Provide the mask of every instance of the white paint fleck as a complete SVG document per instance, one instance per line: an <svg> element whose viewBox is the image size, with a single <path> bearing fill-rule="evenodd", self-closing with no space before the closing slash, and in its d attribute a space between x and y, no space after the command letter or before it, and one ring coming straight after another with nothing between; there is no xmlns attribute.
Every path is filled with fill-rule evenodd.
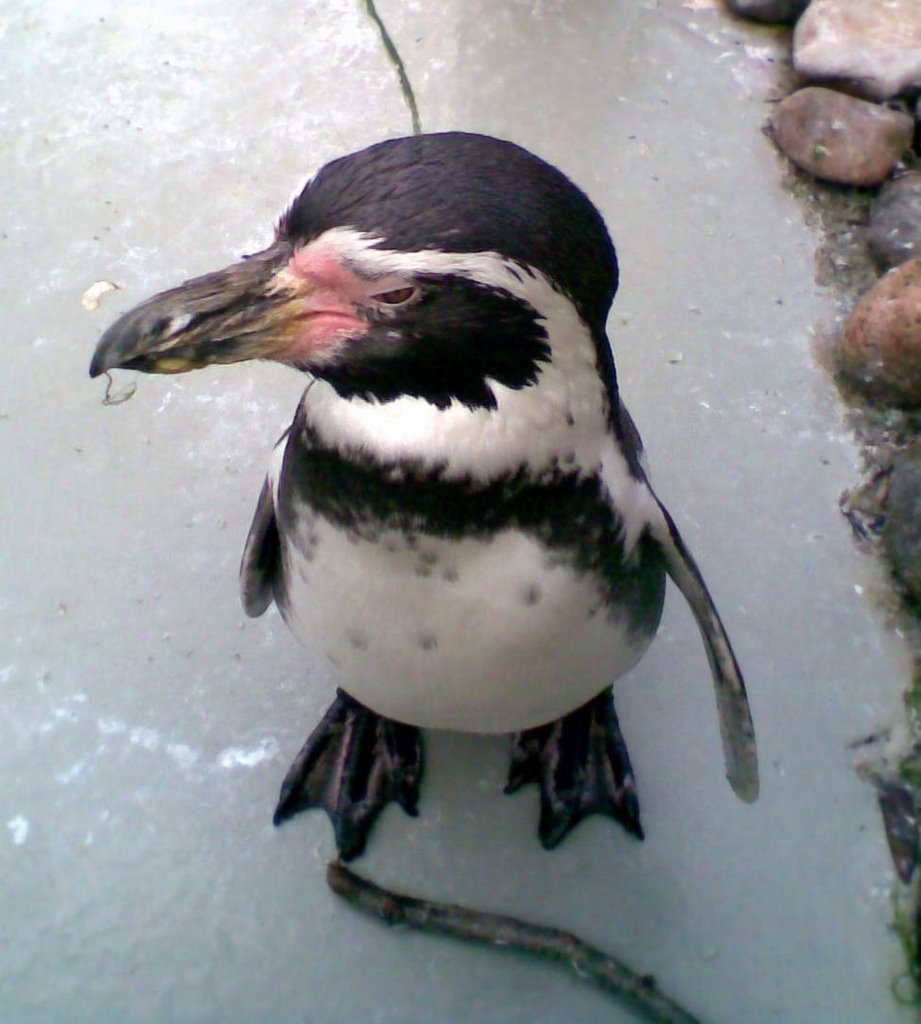
<svg viewBox="0 0 921 1024"><path fill-rule="evenodd" d="M112 282L105 280L99 280L90 285L84 292L81 297L81 304L84 309L88 311L93 311L97 309L103 296L113 291L118 290L118 286Z"/></svg>
<svg viewBox="0 0 921 1024"><path fill-rule="evenodd" d="M129 732L129 741L133 744L138 745L147 750L154 750L158 748L160 744L160 737L156 731L147 727L134 727Z"/></svg>
<svg viewBox="0 0 921 1024"><path fill-rule="evenodd" d="M227 748L218 755L218 762L221 767L231 769L239 767L248 768L254 767L265 761L274 759L280 753L280 746L275 737L267 737L255 748L248 750L236 747Z"/></svg>
<svg viewBox="0 0 921 1024"><path fill-rule="evenodd" d="M78 715L73 709L65 707L53 707L51 711L52 718L45 722L41 723L38 730L40 734L46 734L52 732L63 722L69 722L74 723L78 721Z"/></svg>
<svg viewBox="0 0 921 1024"><path fill-rule="evenodd" d="M126 723L121 719L110 716L101 717L97 722L97 727L100 733L104 735L114 735L122 733L126 731Z"/></svg>
<svg viewBox="0 0 921 1024"><path fill-rule="evenodd" d="M6 684L11 680L16 671L16 665L11 664L0 668L0 684Z"/></svg>
<svg viewBox="0 0 921 1024"><path fill-rule="evenodd" d="M12 841L14 845L23 845L27 839L30 827L29 821L23 815L16 815L8 820L6 824L11 833Z"/></svg>
<svg viewBox="0 0 921 1024"><path fill-rule="evenodd" d="M166 752L176 763L181 768L188 769L198 760L199 754L186 744L178 743L169 743L166 748Z"/></svg>
<svg viewBox="0 0 921 1024"><path fill-rule="evenodd" d="M78 777L84 769L86 764L85 760L76 761L71 767L60 772L55 773L55 781L62 785L68 785Z"/></svg>

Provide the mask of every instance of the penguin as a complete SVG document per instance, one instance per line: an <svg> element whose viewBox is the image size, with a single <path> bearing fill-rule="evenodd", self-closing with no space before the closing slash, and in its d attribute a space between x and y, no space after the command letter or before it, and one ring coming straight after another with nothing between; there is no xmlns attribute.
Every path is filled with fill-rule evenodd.
<svg viewBox="0 0 921 1024"><path fill-rule="evenodd" d="M155 296L123 315L104 333L91 360L91 377L118 367L162 374L256 358L282 362L305 376L306 387L290 426L276 446L245 545L241 568L242 601L248 616L260 616L274 601L292 632L331 668L338 683L335 698L286 773L274 818L276 825L308 807L327 811L343 861L361 854L381 809L391 802L416 815L424 763L424 729L511 734L508 792L534 782L540 789L539 840L552 849L587 815L603 813L642 839L636 781L615 711L612 684L638 662L656 635L668 577L684 596L698 625L713 678L728 780L741 800L755 801L759 783L754 729L742 674L704 579L650 480L641 438L621 398L605 324L619 282L616 251L601 215L586 195L559 170L516 144L483 135L451 132L390 139L329 163L314 175L283 215L266 250Z"/></svg>

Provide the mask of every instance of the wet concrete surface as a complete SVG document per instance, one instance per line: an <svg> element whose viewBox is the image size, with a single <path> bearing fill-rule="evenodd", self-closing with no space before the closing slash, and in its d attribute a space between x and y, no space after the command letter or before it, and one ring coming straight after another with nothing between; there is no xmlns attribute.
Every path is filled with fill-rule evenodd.
<svg viewBox="0 0 921 1024"><path fill-rule="evenodd" d="M285 768L330 699L333 686L274 614L246 621L235 590L239 554L273 441L287 425L304 381L279 367L242 365L173 378L134 377L137 393L113 408L85 372L97 336L115 316L149 294L266 244L276 218L305 176L330 158L411 129L406 103L375 26L352 0L255 7L229 0L157 7L55 2L6 9L0 22L6 204L1 240L6 372L0 382L3 553L0 559L0 917L0 1018L12 1022L504 1022L631 1020L630 1013L563 972L515 957L379 927L334 901L322 870L334 850L327 820L316 812L274 831L269 818ZM381 3L377 6L405 63L425 130L468 129L513 138L563 168L601 207L617 243L623 279L610 324L623 394L643 434L656 481L705 572L747 674L762 756L763 796L753 807L739 804L725 783L708 669L692 619L674 593L653 650L617 688L618 708L638 777L647 841L637 845L609 821L589 820L552 855L536 843L537 793L502 796L507 747L503 739L432 735L419 819L388 810L360 867L384 884L569 928L622 957L707 1021L737 1024L887 1024L907 1018L890 993L903 961L890 927L892 873L873 792L854 775L849 743L898 724L909 656L874 608L883 570L854 549L836 497L853 480L856 455L833 389L810 355L810 327L832 315L833 298L813 282L814 234L781 184L781 163L760 131L767 43L701 3ZM103 279L119 285L91 312L80 305L85 289Z"/></svg>

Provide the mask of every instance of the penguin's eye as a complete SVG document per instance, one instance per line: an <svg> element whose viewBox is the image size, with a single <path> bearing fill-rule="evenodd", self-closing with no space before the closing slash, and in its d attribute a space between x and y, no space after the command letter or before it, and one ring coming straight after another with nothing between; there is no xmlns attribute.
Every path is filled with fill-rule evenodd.
<svg viewBox="0 0 921 1024"><path fill-rule="evenodd" d="M402 306L416 298L419 293L419 288L415 286L406 286L377 294L372 296L373 300L385 306L394 307Z"/></svg>

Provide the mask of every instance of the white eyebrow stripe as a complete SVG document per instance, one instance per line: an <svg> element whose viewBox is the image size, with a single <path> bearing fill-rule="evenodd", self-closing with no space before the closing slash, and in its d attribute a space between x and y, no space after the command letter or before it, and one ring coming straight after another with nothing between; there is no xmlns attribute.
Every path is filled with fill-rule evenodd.
<svg viewBox="0 0 921 1024"><path fill-rule="evenodd" d="M623 544L629 556L649 520L650 493L644 482L633 478L624 455L608 430L607 396L597 368L597 354L591 332L572 302L542 272L495 252L455 253L429 249L410 253L378 247L383 239L350 227L337 227L324 232L305 247L350 264L354 272L374 277L425 274L458 276L490 288L503 290L531 307L546 328L551 360L541 364L538 380L529 388L513 389L488 381L497 403L495 409L468 409L456 400L443 410L420 398L405 396L386 403L355 397L343 400L326 382L318 381L303 401L307 420L326 444L346 450L358 449L386 464L406 460L436 469L447 479L465 478L484 483L526 465L536 472L551 468L560 455L571 451L574 468L590 474L598 471L623 519Z"/></svg>
<svg viewBox="0 0 921 1024"><path fill-rule="evenodd" d="M456 253L433 249L405 252L378 247L383 242L382 238L347 227L336 227L325 232L309 243L303 250L319 249L332 251L361 275L372 277L386 275L435 274L441 276L458 276L490 288L501 289L539 309L534 303L535 293L543 289L558 290L548 278L538 270L516 262L496 252Z"/></svg>

